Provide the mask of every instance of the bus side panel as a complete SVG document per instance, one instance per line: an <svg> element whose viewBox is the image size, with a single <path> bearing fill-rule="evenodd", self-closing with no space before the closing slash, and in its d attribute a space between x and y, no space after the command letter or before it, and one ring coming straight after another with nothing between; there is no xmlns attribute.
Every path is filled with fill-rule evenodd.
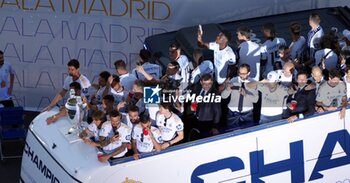
<svg viewBox="0 0 350 183"><path fill-rule="evenodd" d="M194 144L185 148L171 149L164 151L157 155L149 157L143 157L139 160L117 164L112 166L117 166L121 169L108 177L107 182L126 182L130 181L149 182L192 182L196 183L209 182L260 182L261 180L267 182L335 182L339 180L347 180L348 172L350 172L350 153L344 148L349 146L350 138L349 132L345 127L344 123L350 123L349 117L345 120L339 118L339 111L331 113L317 116L295 122L291 124L285 123L274 123L262 125L258 128L247 133L229 136L217 137L218 140L199 141L199 144ZM350 110L347 109L348 116L350 116Z"/></svg>
<svg viewBox="0 0 350 183"><path fill-rule="evenodd" d="M76 179L72 177L66 172L64 170L48 152L40 142L33 134L31 130L28 130L28 133L22 159L21 173L20 175L22 180L26 183L39 183L37 182L43 183L47 182L54 183L70 183L81 182Z"/></svg>

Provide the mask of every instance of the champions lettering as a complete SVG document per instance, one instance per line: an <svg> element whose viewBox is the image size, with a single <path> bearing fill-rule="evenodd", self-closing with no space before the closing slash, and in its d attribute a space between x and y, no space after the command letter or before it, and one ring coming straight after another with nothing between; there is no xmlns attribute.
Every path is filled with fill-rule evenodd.
<svg viewBox="0 0 350 183"><path fill-rule="evenodd" d="M305 166L304 153L303 140L292 142L289 145L290 159L286 159L268 164L265 164L264 157L264 150L254 151L249 153L251 182L253 183L262 182L261 178L284 172L290 171L291 175L291 182L296 183L308 181L312 181L321 179L325 176L321 172L326 170L350 164L350 136L347 130L340 130L328 134L317 159L317 161L311 173L310 177L305 178ZM191 176L191 183L202 183L205 181L199 176L222 170L229 169L233 172L245 169L245 165L241 158L234 156L230 157L207 163L196 167ZM346 155L341 157L332 158L332 153L335 148L336 144L339 144L344 151ZM222 181L226 180L223 176Z"/></svg>
<svg viewBox="0 0 350 183"><path fill-rule="evenodd" d="M35 153L36 152L32 151L30 146L26 143L24 149L24 154L31 158L31 162L35 164L39 171L43 174L46 179L49 179L51 183L60 183L60 181L54 174L44 163Z"/></svg>
<svg viewBox="0 0 350 183"><path fill-rule="evenodd" d="M89 15L95 13L102 14L106 16L122 17L139 18L150 20L157 20L161 21L169 19L171 15L171 9L169 5L165 2L161 1L149 0L122 0L118 1L114 0L62 0L56 1L48 0L44 1L38 0L29 1L25 0L0 0L0 8L14 8L28 12L43 10L48 10L52 12L57 12L77 14L82 14Z"/></svg>

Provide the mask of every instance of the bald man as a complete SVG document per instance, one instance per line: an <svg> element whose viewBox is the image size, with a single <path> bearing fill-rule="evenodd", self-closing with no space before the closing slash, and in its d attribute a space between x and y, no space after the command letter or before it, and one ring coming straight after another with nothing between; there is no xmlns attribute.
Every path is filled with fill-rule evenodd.
<svg viewBox="0 0 350 183"><path fill-rule="evenodd" d="M324 83L325 80L324 80L322 71L320 67L316 66L315 65L312 69L312 75L311 73L312 78L309 79L311 82L315 84L316 90L316 95L317 95L319 88L322 83Z"/></svg>

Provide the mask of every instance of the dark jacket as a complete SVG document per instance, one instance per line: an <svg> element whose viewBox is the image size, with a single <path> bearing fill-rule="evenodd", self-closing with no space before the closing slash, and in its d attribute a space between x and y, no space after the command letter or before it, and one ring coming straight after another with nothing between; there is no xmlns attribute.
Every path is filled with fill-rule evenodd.
<svg viewBox="0 0 350 183"><path fill-rule="evenodd" d="M292 100L296 100L297 102L296 109L294 110L292 110L288 108L285 110L284 111L283 118L287 118L293 115L296 115L303 114L304 117L307 117L315 113L315 108L316 98L315 89L307 90L304 89L307 87L305 87L299 91L296 92L293 99L293 95L289 95L287 99L287 104L291 102Z"/></svg>
<svg viewBox="0 0 350 183"><path fill-rule="evenodd" d="M212 121L214 126L218 124L220 122L221 114L221 104L219 103L212 102L207 103L203 102L197 104L196 116L199 122L200 121ZM214 86L206 93L206 96L211 94L212 97L214 93L215 95L213 96L220 96ZM202 88L200 84L199 84L195 86L193 93L197 94L195 95L199 97L201 90L202 92Z"/></svg>

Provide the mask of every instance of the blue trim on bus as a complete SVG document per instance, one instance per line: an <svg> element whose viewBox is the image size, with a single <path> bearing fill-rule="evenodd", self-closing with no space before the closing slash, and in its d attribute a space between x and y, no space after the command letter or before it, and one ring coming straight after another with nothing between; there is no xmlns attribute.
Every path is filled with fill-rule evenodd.
<svg viewBox="0 0 350 183"><path fill-rule="evenodd" d="M160 154L166 153L183 149L198 145L216 141L233 137L265 129L288 124L290 123L285 119L281 120L259 125L252 127L238 130L210 137L203 139L198 140L191 142L187 142L183 144L176 145L173 147L168 148L159 152L155 152L145 153L140 155L140 158L145 158L154 156ZM125 163L132 161L135 161L133 157L131 156L127 157L109 160L110 165L113 166L120 164ZM335 111L329 111L321 113L316 113L311 116L308 117L303 119L298 119L292 123L295 123L300 122L306 119L310 119L326 115L332 113L338 112L341 110L339 109ZM346 108L350 110L350 106Z"/></svg>

